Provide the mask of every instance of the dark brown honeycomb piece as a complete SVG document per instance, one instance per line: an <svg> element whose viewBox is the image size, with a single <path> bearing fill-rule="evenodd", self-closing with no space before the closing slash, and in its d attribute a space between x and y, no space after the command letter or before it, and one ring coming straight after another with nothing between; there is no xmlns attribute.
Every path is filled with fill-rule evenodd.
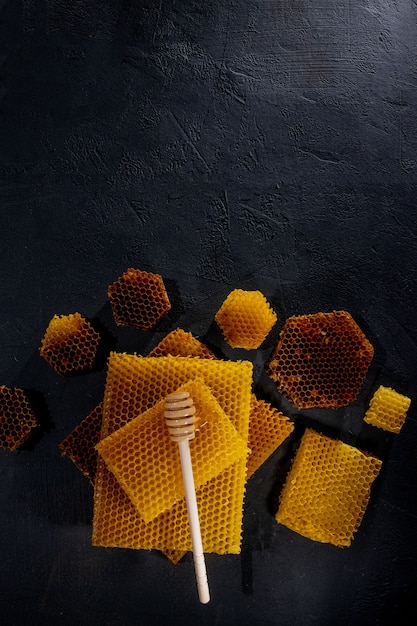
<svg viewBox="0 0 417 626"><path fill-rule="evenodd" d="M268 365L267 371L280 390L297 409L316 408L339 408L347 405L356 399L367 372L373 356L373 347L349 313L345 311L336 311L329 313L319 313L292 317L287 320L280 334L280 339Z"/></svg>
<svg viewBox="0 0 417 626"><path fill-rule="evenodd" d="M73 430L59 445L63 455L68 456L78 468L90 481L94 485L96 473L98 453L94 447L100 440L100 434L101 430L103 405L101 403L91 411Z"/></svg>
<svg viewBox="0 0 417 626"><path fill-rule="evenodd" d="M28 438L32 432L37 426L37 421L33 410L24 390L17 387L0 386L0 448L14 450L21 446Z"/></svg>
<svg viewBox="0 0 417 626"><path fill-rule="evenodd" d="M156 274L129 268L124 274L108 287L108 295L116 325L133 327L142 330L149 330L155 327L171 308L171 306L162 277Z"/></svg>
<svg viewBox="0 0 417 626"><path fill-rule="evenodd" d="M70 374L92 371L100 341L100 335L96 332L91 324L78 313L61 316L56 315L51 319L41 343L40 354L54 369L57 373L63 376Z"/></svg>

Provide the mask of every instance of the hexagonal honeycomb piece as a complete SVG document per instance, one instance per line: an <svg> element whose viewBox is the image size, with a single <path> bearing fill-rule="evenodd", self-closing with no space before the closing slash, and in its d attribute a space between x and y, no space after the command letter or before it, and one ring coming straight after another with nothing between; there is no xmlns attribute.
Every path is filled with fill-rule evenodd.
<svg viewBox="0 0 417 626"><path fill-rule="evenodd" d="M90 481L94 485L97 466L98 451L94 448L100 439L103 407L103 403L100 403L84 418L58 446L62 452L62 456L68 456L78 468Z"/></svg>
<svg viewBox="0 0 417 626"><path fill-rule="evenodd" d="M391 388L380 385L371 399L369 407L364 417L365 422L379 428L398 434L403 426L409 408L411 403L411 399L397 392Z"/></svg>
<svg viewBox="0 0 417 626"><path fill-rule="evenodd" d="M252 393L249 426L249 435L248 446L251 451L247 461L247 479L249 479L255 472L280 445L287 439L294 429L294 424L289 419L267 402L261 399L257 399Z"/></svg>
<svg viewBox="0 0 417 626"><path fill-rule="evenodd" d="M216 314L215 319L222 331L225 339L230 346L234 348L255 349L261 345L277 320L277 316L263 294L259 291L247 291L239 289L235 289L229 294Z"/></svg>
<svg viewBox="0 0 417 626"><path fill-rule="evenodd" d="M180 328L177 328L166 335L151 351L148 356L152 357L165 356L196 356L202 358L216 358L214 354L207 346L197 339L189 332L187 332Z"/></svg>
<svg viewBox="0 0 417 626"><path fill-rule="evenodd" d="M116 325L133 327L143 330L149 330L155 327L171 308L171 306L162 277L158 274L138 270L130 268L108 288L108 296L112 309Z"/></svg>
<svg viewBox="0 0 417 626"><path fill-rule="evenodd" d="M373 347L349 313L345 311L335 311L330 313L319 313L292 317L287 320L280 334L279 340L267 368L268 373L277 384L280 391L299 409L319 407L326 408L344 407L356 399L367 372L373 356Z"/></svg>
<svg viewBox="0 0 417 626"><path fill-rule="evenodd" d="M0 386L0 448L14 450L20 446L27 440L31 433L37 426L37 421L31 405L24 390L17 387Z"/></svg>
<svg viewBox="0 0 417 626"><path fill-rule="evenodd" d="M334 440L311 430L306 430L304 434L282 491L278 510L276 514L276 520L296 532L313 540L341 547L349 546L361 522L369 501L371 487L381 468L382 461L340 441Z"/></svg>
<svg viewBox="0 0 417 626"><path fill-rule="evenodd" d="M55 370L59 374L63 376L70 374L90 371L93 367L100 341L100 335L96 332L91 324L78 313L60 316L56 315L51 319L41 343L40 354Z"/></svg>
<svg viewBox="0 0 417 626"><path fill-rule="evenodd" d="M164 415L165 399L163 399L128 424L102 440L96 447L108 467L130 498L145 522L149 522L161 513L169 509L185 496L179 453L176 443L171 440ZM190 452L193 468L193 476L196 489L216 476L240 458L247 456L249 450L207 386L200 380L194 380L183 385L177 390L189 392L196 410L195 437L190 443Z"/></svg>

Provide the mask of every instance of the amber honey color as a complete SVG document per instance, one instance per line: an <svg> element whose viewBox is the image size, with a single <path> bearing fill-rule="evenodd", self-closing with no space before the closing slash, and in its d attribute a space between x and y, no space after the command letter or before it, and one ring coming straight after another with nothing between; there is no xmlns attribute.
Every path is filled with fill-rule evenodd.
<svg viewBox="0 0 417 626"><path fill-rule="evenodd" d="M376 391L372 398L368 409L364 418L365 422L374 426L397 434L400 432L405 420L411 403L411 399L397 392L391 388L380 386Z"/></svg>

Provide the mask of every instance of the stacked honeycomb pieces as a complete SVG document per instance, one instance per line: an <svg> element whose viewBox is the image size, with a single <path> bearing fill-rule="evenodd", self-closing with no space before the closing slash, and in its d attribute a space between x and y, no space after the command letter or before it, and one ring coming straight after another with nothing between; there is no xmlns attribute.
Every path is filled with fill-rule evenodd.
<svg viewBox="0 0 417 626"><path fill-rule="evenodd" d="M215 319L222 331L225 339L233 348L243 348L249 350L258 348L263 342L277 320L277 316L267 301L264 295L259 291L247 291L239 289L235 289L228 296L216 314Z"/></svg>
<svg viewBox="0 0 417 626"><path fill-rule="evenodd" d="M364 418L365 422L382 429L398 434L403 426L409 408L411 403L411 399L397 392L391 388L387 387L381 385L376 391L372 398L368 409Z"/></svg>
<svg viewBox="0 0 417 626"><path fill-rule="evenodd" d="M277 521L304 536L316 541L330 543L338 547L349 546L360 523L369 500L371 487L380 470L382 462L378 459L340 441L331 439L311 430L306 430L281 493L280 503L276 516Z"/></svg>
<svg viewBox="0 0 417 626"><path fill-rule="evenodd" d="M373 356L373 347L347 311L335 311L330 313L321 313L291 317L287 320L281 333L279 341L269 363L268 372L279 388L298 409L315 408L337 408L345 406L354 401L364 380Z"/></svg>
<svg viewBox="0 0 417 626"><path fill-rule="evenodd" d="M32 407L24 390L17 387L0 386L0 448L14 450L21 446L28 438L37 425L37 421Z"/></svg>
<svg viewBox="0 0 417 626"><path fill-rule="evenodd" d="M121 326L130 326L142 330L149 330L155 327L171 308L171 306L162 277L158 274L129 268L126 272L108 287L108 296L116 323Z"/></svg>
<svg viewBox="0 0 417 626"><path fill-rule="evenodd" d="M51 319L41 343L40 354L55 370L59 374L63 376L70 374L90 371L93 367L100 341L100 336L94 329L91 324L78 313L60 316L56 315Z"/></svg>

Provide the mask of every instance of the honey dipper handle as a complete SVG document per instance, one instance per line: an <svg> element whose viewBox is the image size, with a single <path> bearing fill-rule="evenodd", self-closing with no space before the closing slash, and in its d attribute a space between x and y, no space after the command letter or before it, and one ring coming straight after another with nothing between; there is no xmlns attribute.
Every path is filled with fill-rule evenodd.
<svg viewBox="0 0 417 626"><path fill-rule="evenodd" d="M185 493L190 528L192 543L193 556L198 592L200 602L204 604L209 602L210 596L204 556L201 535L197 505L194 481L188 440L178 441Z"/></svg>

